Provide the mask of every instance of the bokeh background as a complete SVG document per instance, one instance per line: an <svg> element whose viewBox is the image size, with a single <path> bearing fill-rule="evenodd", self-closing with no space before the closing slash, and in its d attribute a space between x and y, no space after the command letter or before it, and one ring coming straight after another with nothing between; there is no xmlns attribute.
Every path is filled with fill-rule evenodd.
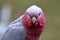
<svg viewBox="0 0 60 40"><path fill-rule="evenodd" d="M42 8L46 17L46 27L42 35L41 36L41 40L60 40L60 0L0 0L0 11L2 7L5 3L9 3L12 7L12 13L10 21L12 22L14 20L23 14L24 14L25 10L30 6L32 5L36 5Z"/></svg>

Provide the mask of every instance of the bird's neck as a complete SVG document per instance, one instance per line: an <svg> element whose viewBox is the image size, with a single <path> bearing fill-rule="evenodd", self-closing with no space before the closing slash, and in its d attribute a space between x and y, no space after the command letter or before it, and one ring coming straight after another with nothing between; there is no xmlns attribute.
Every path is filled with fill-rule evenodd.
<svg viewBox="0 0 60 40"><path fill-rule="evenodd" d="M37 27L33 26L29 28L26 28L27 35L26 40L39 40L40 38L40 36L41 32L40 27Z"/></svg>
<svg viewBox="0 0 60 40"><path fill-rule="evenodd" d="M39 40L39 37L35 38L37 37L33 37L29 38L31 37L26 37L26 40Z"/></svg>

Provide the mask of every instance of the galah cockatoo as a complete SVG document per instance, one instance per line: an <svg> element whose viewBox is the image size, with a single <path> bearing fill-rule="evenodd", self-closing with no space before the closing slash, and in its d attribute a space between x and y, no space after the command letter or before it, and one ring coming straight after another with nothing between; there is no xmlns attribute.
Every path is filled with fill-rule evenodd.
<svg viewBox="0 0 60 40"><path fill-rule="evenodd" d="M24 15L23 15L9 25L7 29L3 34L0 39L1 40L39 40L40 36L43 31L45 27L45 23L46 21L44 15L44 14L41 8L40 8L35 5L34 5L30 7L25 11Z"/></svg>

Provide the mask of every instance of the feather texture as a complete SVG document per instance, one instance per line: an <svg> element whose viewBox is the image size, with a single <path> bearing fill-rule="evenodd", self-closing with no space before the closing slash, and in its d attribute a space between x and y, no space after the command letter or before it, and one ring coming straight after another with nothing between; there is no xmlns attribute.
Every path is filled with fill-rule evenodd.
<svg viewBox="0 0 60 40"><path fill-rule="evenodd" d="M23 26L21 21L21 17L19 18L10 24L7 29L1 37L0 40L25 40L26 34L25 29L24 31L24 26ZM18 19L19 19L19 20L18 21Z"/></svg>

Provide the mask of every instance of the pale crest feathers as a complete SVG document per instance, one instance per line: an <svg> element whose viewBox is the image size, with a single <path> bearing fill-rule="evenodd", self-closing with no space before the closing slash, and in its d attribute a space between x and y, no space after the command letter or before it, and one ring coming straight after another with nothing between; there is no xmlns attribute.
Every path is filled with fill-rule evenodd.
<svg viewBox="0 0 60 40"><path fill-rule="evenodd" d="M35 5L31 6L25 11L28 12L30 14L31 13L35 13L40 14L38 13L42 12L42 9Z"/></svg>

